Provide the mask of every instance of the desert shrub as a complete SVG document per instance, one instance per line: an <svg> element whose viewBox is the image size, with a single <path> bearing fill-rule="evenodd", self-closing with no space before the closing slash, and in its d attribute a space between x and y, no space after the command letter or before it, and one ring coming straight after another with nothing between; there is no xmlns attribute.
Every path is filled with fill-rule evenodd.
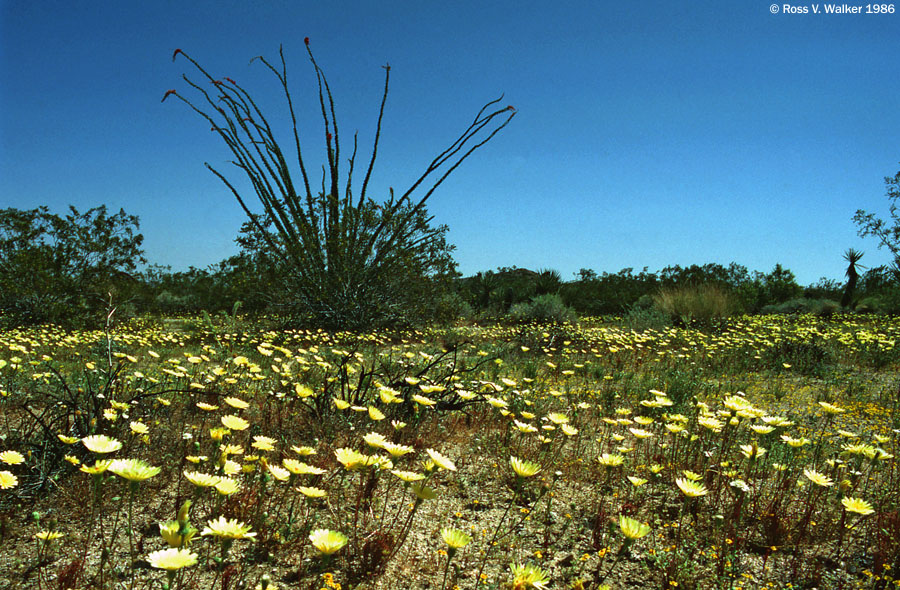
<svg viewBox="0 0 900 590"><path fill-rule="evenodd" d="M110 303L111 297L117 303L128 296L133 283L132 274L144 260L138 218L123 211L110 215L103 205L81 212L72 206L64 216L51 213L47 207L24 210L9 208L0 210L0 324L10 326L51 322L72 325L96 323Z"/></svg>
<svg viewBox="0 0 900 590"><path fill-rule="evenodd" d="M767 305L761 309L761 313L766 314L813 314L822 317L829 317L841 309L839 302L827 299L815 299L802 297L800 298L794 298L779 304Z"/></svg>
<svg viewBox="0 0 900 590"><path fill-rule="evenodd" d="M676 287L661 290L653 298L654 308L669 317L674 322L689 326L711 326L736 313L739 307L734 297L726 290L716 285L708 284Z"/></svg>
<svg viewBox="0 0 900 590"><path fill-rule="evenodd" d="M625 325L635 331L642 331L650 329L662 329L672 325L672 317L667 313L654 306L652 297L644 295L636 303L631 306L624 318Z"/></svg>
<svg viewBox="0 0 900 590"><path fill-rule="evenodd" d="M474 311L471 305L458 293L453 292L442 294L434 303L431 314L435 321L441 324L449 324L459 320L466 320L472 318Z"/></svg>
<svg viewBox="0 0 900 590"><path fill-rule="evenodd" d="M900 314L900 290L896 289L885 289L873 295L865 297L859 301L854 310L861 313L875 313L891 315L896 315Z"/></svg>
<svg viewBox="0 0 900 590"><path fill-rule="evenodd" d="M529 302L516 304L510 307L509 318L516 322L536 322L567 323L575 321L577 317L573 309L565 305L561 297L555 294L546 294L533 297Z"/></svg>
<svg viewBox="0 0 900 590"><path fill-rule="evenodd" d="M835 301L827 299L821 299L812 311L816 315L822 317L830 317L841 310L841 306Z"/></svg>

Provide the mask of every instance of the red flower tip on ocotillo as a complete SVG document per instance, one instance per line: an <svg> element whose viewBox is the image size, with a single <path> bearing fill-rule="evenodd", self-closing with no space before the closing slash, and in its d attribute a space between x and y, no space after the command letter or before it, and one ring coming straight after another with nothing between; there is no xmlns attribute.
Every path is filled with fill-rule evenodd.
<svg viewBox="0 0 900 590"><path fill-rule="evenodd" d="M167 99L169 95L174 94L176 94L176 90L174 89L169 89L171 90L167 90L161 102L163 102Z"/></svg>
<svg viewBox="0 0 900 590"><path fill-rule="evenodd" d="M308 46L310 41L309 37L308 36L304 38L304 44Z"/></svg>
<svg viewBox="0 0 900 590"><path fill-rule="evenodd" d="M330 142L332 138L332 134L330 132L326 132L326 139L329 143Z"/></svg>
<svg viewBox="0 0 900 590"><path fill-rule="evenodd" d="M226 80L233 85L236 85L236 82L232 79L230 77L226 77L225 80Z"/></svg>
<svg viewBox="0 0 900 590"><path fill-rule="evenodd" d="M244 118L241 120L245 122L249 122L251 123L253 122L252 119L248 118Z"/></svg>
<svg viewBox="0 0 900 590"><path fill-rule="evenodd" d="M174 61L178 54L184 52L179 48L175 50L173 54L172 59Z"/></svg>
<svg viewBox="0 0 900 590"><path fill-rule="evenodd" d="M508 105L506 109L507 110L512 111L516 111L515 107L511 106L513 105Z"/></svg>
<svg viewBox="0 0 900 590"><path fill-rule="evenodd" d="M220 80L214 80L212 83L215 85L219 86L223 85L223 82Z"/></svg>

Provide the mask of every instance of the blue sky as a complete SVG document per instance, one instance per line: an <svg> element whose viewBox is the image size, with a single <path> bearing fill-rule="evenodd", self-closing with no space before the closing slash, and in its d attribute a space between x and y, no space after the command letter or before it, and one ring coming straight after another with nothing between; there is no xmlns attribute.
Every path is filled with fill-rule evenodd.
<svg viewBox="0 0 900 590"><path fill-rule="evenodd" d="M887 213L883 178L900 170L900 14L770 14L770 3L760 0L488 2L374 1L60 2L0 0L0 207L88 208L102 203L140 216L148 259L177 269L212 264L238 251L232 241L245 217L229 191L203 167L204 161L227 170L230 153L204 122L178 101L159 102L167 89L188 90L180 75L191 70L186 60L171 61L173 49L182 48L218 77L231 76L258 97L274 120L284 116L276 80L250 58L261 54L274 59L283 43L310 167L320 169L325 153L313 74L302 43L305 35L330 81L345 139L358 128L363 155L370 145L383 83L382 64L391 64L391 88L370 196L387 195L388 186L403 190L467 126L483 103L499 96L519 110L510 126L457 170L431 199L429 209L437 222L447 224L463 274L505 266L558 269L566 279L582 267L614 272L624 267L658 269L666 265L734 261L763 272L782 262L806 285L822 277L843 278L842 252L851 247L865 251L864 265L882 264L889 258L874 241L858 239L851 217L857 208Z"/></svg>

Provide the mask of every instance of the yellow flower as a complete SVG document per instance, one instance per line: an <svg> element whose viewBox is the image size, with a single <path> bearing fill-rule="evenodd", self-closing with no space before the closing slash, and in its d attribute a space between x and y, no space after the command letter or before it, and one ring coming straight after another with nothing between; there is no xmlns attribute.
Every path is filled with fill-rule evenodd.
<svg viewBox="0 0 900 590"><path fill-rule="evenodd" d="M228 496L233 494L240 489L240 485L237 481L227 477L220 477L214 486L220 495Z"/></svg>
<svg viewBox="0 0 900 590"><path fill-rule="evenodd" d="M459 549L464 547L470 543L473 538L464 532L454 528L445 527L440 530L443 541L452 549Z"/></svg>
<svg viewBox="0 0 900 590"><path fill-rule="evenodd" d="M313 487L298 486L294 489L307 497L314 498L321 498L327 496L327 492L319 488Z"/></svg>
<svg viewBox="0 0 900 590"><path fill-rule="evenodd" d="M63 533L56 531L48 531L44 530L46 531L41 531L35 534L34 538L44 541L50 541L58 539L65 535Z"/></svg>
<svg viewBox="0 0 900 590"><path fill-rule="evenodd" d="M235 539L249 539L255 537L256 533L251 531L251 527L235 519L227 519L221 515L218 519L210 521L201 534L203 536L207 536L212 535L220 538Z"/></svg>
<svg viewBox="0 0 900 590"><path fill-rule="evenodd" d="M623 515L620 518L619 525L623 533L628 539L635 540L640 538L649 533L650 529L649 525L640 522L636 520Z"/></svg>
<svg viewBox="0 0 900 590"><path fill-rule="evenodd" d="M746 445L740 445L741 452L746 458L751 459L757 459L761 457L766 454L766 449L758 446L754 444L748 444Z"/></svg>
<svg viewBox="0 0 900 590"><path fill-rule="evenodd" d="M64 443L69 445L77 443L80 440L76 437L67 436L62 434L57 434L58 439Z"/></svg>
<svg viewBox="0 0 900 590"><path fill-rule="evenodd" d="M286 469L276 465L266 465L267 469L274 478L279 481L287 481L290 476L290 472Z"/></svg>
<svg viewBox="0 0 900 590"><path fill-rule="evenodd" d="M702 416L698 418L698 423L702 426L711 430L715 432L719 432L723 426L722 422L712 417L706 416Z"/></svg>
<svg viewBox="0 0 900 590"><path fill-rule="evenodd" d="M112 462L111 458L104 460L97 460L93 466L89 467L86 465L81 465L79 469L83 472L89 474L96 475L104 472L108 469Z"/></svg>
<svg viewBox="0 0 900 590"><path fill-rule="evenodd" d="M250 406L247 402L241 399L233 397L227 397L223 400L228 405L237 409L246 409Z"/></svg>
<svg viewBox="0 0 900 590"><path fill-rule="evenodd" d="M148 554L148 561L152 567L169 571L174 571L197 564L198 556L186 549L169 548Z"/></svg>
<svg viewBox="0 0 900 590"><path fill-rule="evenodd" d="M230 434L230 430L226 429L228 428L221 427L210 428L210 438L215 441L220 441L228 434Z"/></svg>
<svg viewBox="0 0 900 590"><path fill-rule="evenodd" d="M385 414L375 407L370 405L367 408L370 419L374 421L379 421L385 419Z"/></svg>
<svg viewBox="0 0 900 590"><path fill-rule="evenodd" d="M686 478L676 478L676 484L685 495L689 497L698 497L706 495L708 493L704 485Z"/></svg>
<svg viewBox="0 0 900 590"><path fill-rule="evenodd" d="M838 414L846 412L846 410L837 406L831 404L827 402L822 401L817 403L822 407L826 414Z"/></svg>
<svg viewBox="0 0 900 590"><path fill-rule="evenodd" d="M615 454L604 453L597 457L598 462L605 467L619 467L624 463L625 457L621 455Z"/></svg>
<svg viewBox="0 0 900 590"><path fill-rule="evenodd" d="M252 447L262 451L274 451L275 447L276 440L272 438L264 436L253 436L254 441L251 445Z"/></svg>
<svg viewBox="0 0 900 590"><path fill-rule="evenodd" d="M876 512L870 503L862 499L856 498L846 497L840 500L846 511L857 513L863 515L868 515Z"/></svg>
<svg viewBox="0 0 900 590"><path fill-rule="evenodd" d="M518 477L524 478L533 476L541 471L541 466L537 463L521 459L511 456L510 459L510 465Z"/></svg>
<svg viewBox="0 0 900 590"><path fill-rule="evenodd" d="M539 590L546 590L549 582L549 576L538 567L530 563L528 564L515 564L510 566L513 577L513 587L517 590L524 590L532 588Z"/></svg>
<svg viewBox="0 0 900 590"><path fill-rule="evenodd" d="M197 531L193 527L187 526L183 536L180 534L181 530L181 526L178 521L170 521L165 523L159 523L160 533L169 546L174 548L185 547L190 544Z"/></svg>
<svg viewBox="0 0 900 590"><path fill-rule="evenodd" d="M220 445L220 449L223 455L227 457L227 456L237 454L244 454L244 449L240 445L232 444L228 444L226 445Z"/></svg>
<svg viewBox="0 0 900 590"><path fill-rule="evenodd" d="M87 449L95 453L104 454L116 451L122 448L122 443L116 439L103 435L92 435L82 439L82 442Z"/></svg>
<svg viewBox="0 0 900 590"><path fill-rule="evenodd" d="M400 457L404 455L414 451L414 447L399 444L395 444L390 442L386 442L382 448L389 453L392 457Z"/></svg>
<svg viewBox="0 0 900 590"><path fill-rule="evenodd" d="M130 424L130 430L135 434L140 435L144 435L149 433L149 427L141 422L137 421L132 421Z"/></svg>
<svg viewBox="0 0 900 590"><path fill-rule="evenodd" d="M243 469L242 466L235 461L231 460L226 460L222 466L222 469L225 475L229 477L242 473ZM252 464L251 466L250 466L252 471Z"/></svg>
<svg viewBox="0 0 900 590"><path fill-rule="evenodd" d="M200 409L206 411L214 411L219 409L219 406L210 404L203 402L199 402L194 405Z"/></svg>
<svg viewBox="0 0 900 590"><path fill-rule="evenodd" d="M781 440L788 444L788 445L792 447L797 448L810 444L811 441L803 437L796 439L788 435L781 435Z"/></svg>
<svg viewBox="0 0 900 590"><path fill-rule="evenodd" d="M774 429L774 426L754 424L749 427L755 432L760 435L770 434Z"/></svg>
<svg viewBox="0 0 900 590"><path fill-rule="evenodd" d="M287 470L296 475L320 475L325 473L325 470L294 459L286 458L282 460L282 464Z"/></svg>
<svg viewBox="0 0 900 590"><path fill-rule="evenodd" d="M426 477L422 474L415 472L399 470L392 470L391 473L402 480L406 482L413 482L422 480Z"/></svg>
<svg viewBox="0 0 900 590"><path fill-rule="evenodd" d="M330 555L335 553L344 547L347 543L348 539L343 533L326 529L316 529L310 533L309 538L314 547L321 553L326 555Z"/></svg>
<svg viewBox="0 0 900 590"><path fill-rule="evenodd" d="M415 394L410 398L418 404L428 407L436 405L437 402L431 399L426 397L419 394Z"/></svg>
<svg viewBox="0 0 900 590"><path fill-rule="evenodd" d="M363 438L364 442L368 445L375 448L383 449L388 442L384 435L374 432L366 434Z"/></svg>
<svg viewBox="0 0 900 590"><path fill-rule="evenodd" d="M640 478L633 476L627 476L627 478L632 485L636 487L639 487L647 483L647 479Z"/></svg>
<svg viewBox="0 0 900 590"><path fill-rule="evenodd" d="M5 470L0 471L0 489L10 489L18 485L18 481L16 476L9 471Z"/></svg>
<svg viewBox="0 0 900 590"><path fill-rule="evenodd" d="M215 487L221 478L216 475L212 475L193 471L189 472L185 471L184 475L187 480L198 487Z"/></svg>
<svg viewBox="0 0 900 590"><path fill-rule="evenodd" d="M437 496L436 492L431 488L425 485L422 482L412 483L411 488L418 499L423 500L434 500Z"/></svg>
<svg viewBox="0 0 900 590"><path fill-rule="evenodd" d="M335 455L338 461L349 471L353 471L361 469L370 465L374 462L375 458L361 453L349 448L340 448L335 451Z"/></svg>
<svg viewBox="0 0 900 590"><path fill-rule="evenodd" d="M829 487L835 485L832 479L812 469L804 469L803 474L811 481L815 484L824 487Z"/></svg>
<svg viewBox="0 0 900 590"><path fill-rule="evenodd" d="M0 453L0 462L10 465L15 465L23 463L25 461L25 457L20 453L16 451L12 450L8 450Z"/></svg>
<svg viewBox="0 0 900 590"><path fill-rule="evenodd" d="M565 414L559 413L550 413L546 416L548 420L554 424L559 425L566 424L569 422L569 418Z"/></svg>
<svg viewBox="0 0 900 590"><path fill-rule="evenodd" d="M434 449L428 448L426 452L435 464L442 469L452 471L456 471L457 469L453 462L436 451Z"/></svg>
<svg viewBox="0 0 900 590"><path fill-rule="evenodd" d="M519 432L526 433L531 433L539 431L537 428L530 424L522 422L518 420L514 420L514 426Z"/></svg>
<svg viewBox="0 0 900 590"><path fill-rule="evenodd" d="M234 415L226 415L221 418L221 422L226 428L239 431L245 430L249 427L249 423L244 419Z"/></svg>
<svg viewBox="0 0 900 590"><path fill-rule="evenodd" d="M160 473L161 468L152 466L138 459L113 460L108 469L112 472L130 481L139 482L150 478Z"/></svg>
<svg viewBox="0 0 900 590"><path fill-rule="evenodd" d="M559 426L561 430L566 436L573 436L578 433L578 429L570 424L563 424Z"/></svg>

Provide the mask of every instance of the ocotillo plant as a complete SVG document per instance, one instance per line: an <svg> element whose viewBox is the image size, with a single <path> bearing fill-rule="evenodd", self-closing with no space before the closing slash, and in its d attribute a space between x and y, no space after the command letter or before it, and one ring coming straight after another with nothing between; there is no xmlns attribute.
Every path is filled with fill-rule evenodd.
<svg viewBox="0 0 900 590"><path fill-rule="evenodd" d="M282 271L293 307L328 327L355 328L400 321L409 310L403 300L412 283L434 275L449 266L449 248L444 239L446 227L433 227L425 206L429 198L450 174L476 150L492 139L517 114L513 106L498 107L501 97L485 104L461 135L433 159L422 174L398 198L391 189L390 197L380 202L369 197L367 191L376 159L390 77L390 67L385 65L385 81L371 153L359 191L354 195L353 177L358 145L356 133L346 175L340 170L342 141L330 87L306 40L306 48L317 79L319 107L323 123L327 160L320 191L314 192L303 151L293 96L289 87L283 49L280 69L263 57L255 57L277 77L287 102L294 139L290 157L276 140L271 125L249 93L231 78L217 79L180 48L172 57L184 56L210 84L202 85L184 74L183 78L200 96L193 99L169 89L162 100L174 95L207 120L231 150L234 164L246 173L262 206L263 215L253 214L245 196L216 168L205 164L231 190L253 225L268 256ZM295 172L290 169L289 158L295 158Z"/></svg>

